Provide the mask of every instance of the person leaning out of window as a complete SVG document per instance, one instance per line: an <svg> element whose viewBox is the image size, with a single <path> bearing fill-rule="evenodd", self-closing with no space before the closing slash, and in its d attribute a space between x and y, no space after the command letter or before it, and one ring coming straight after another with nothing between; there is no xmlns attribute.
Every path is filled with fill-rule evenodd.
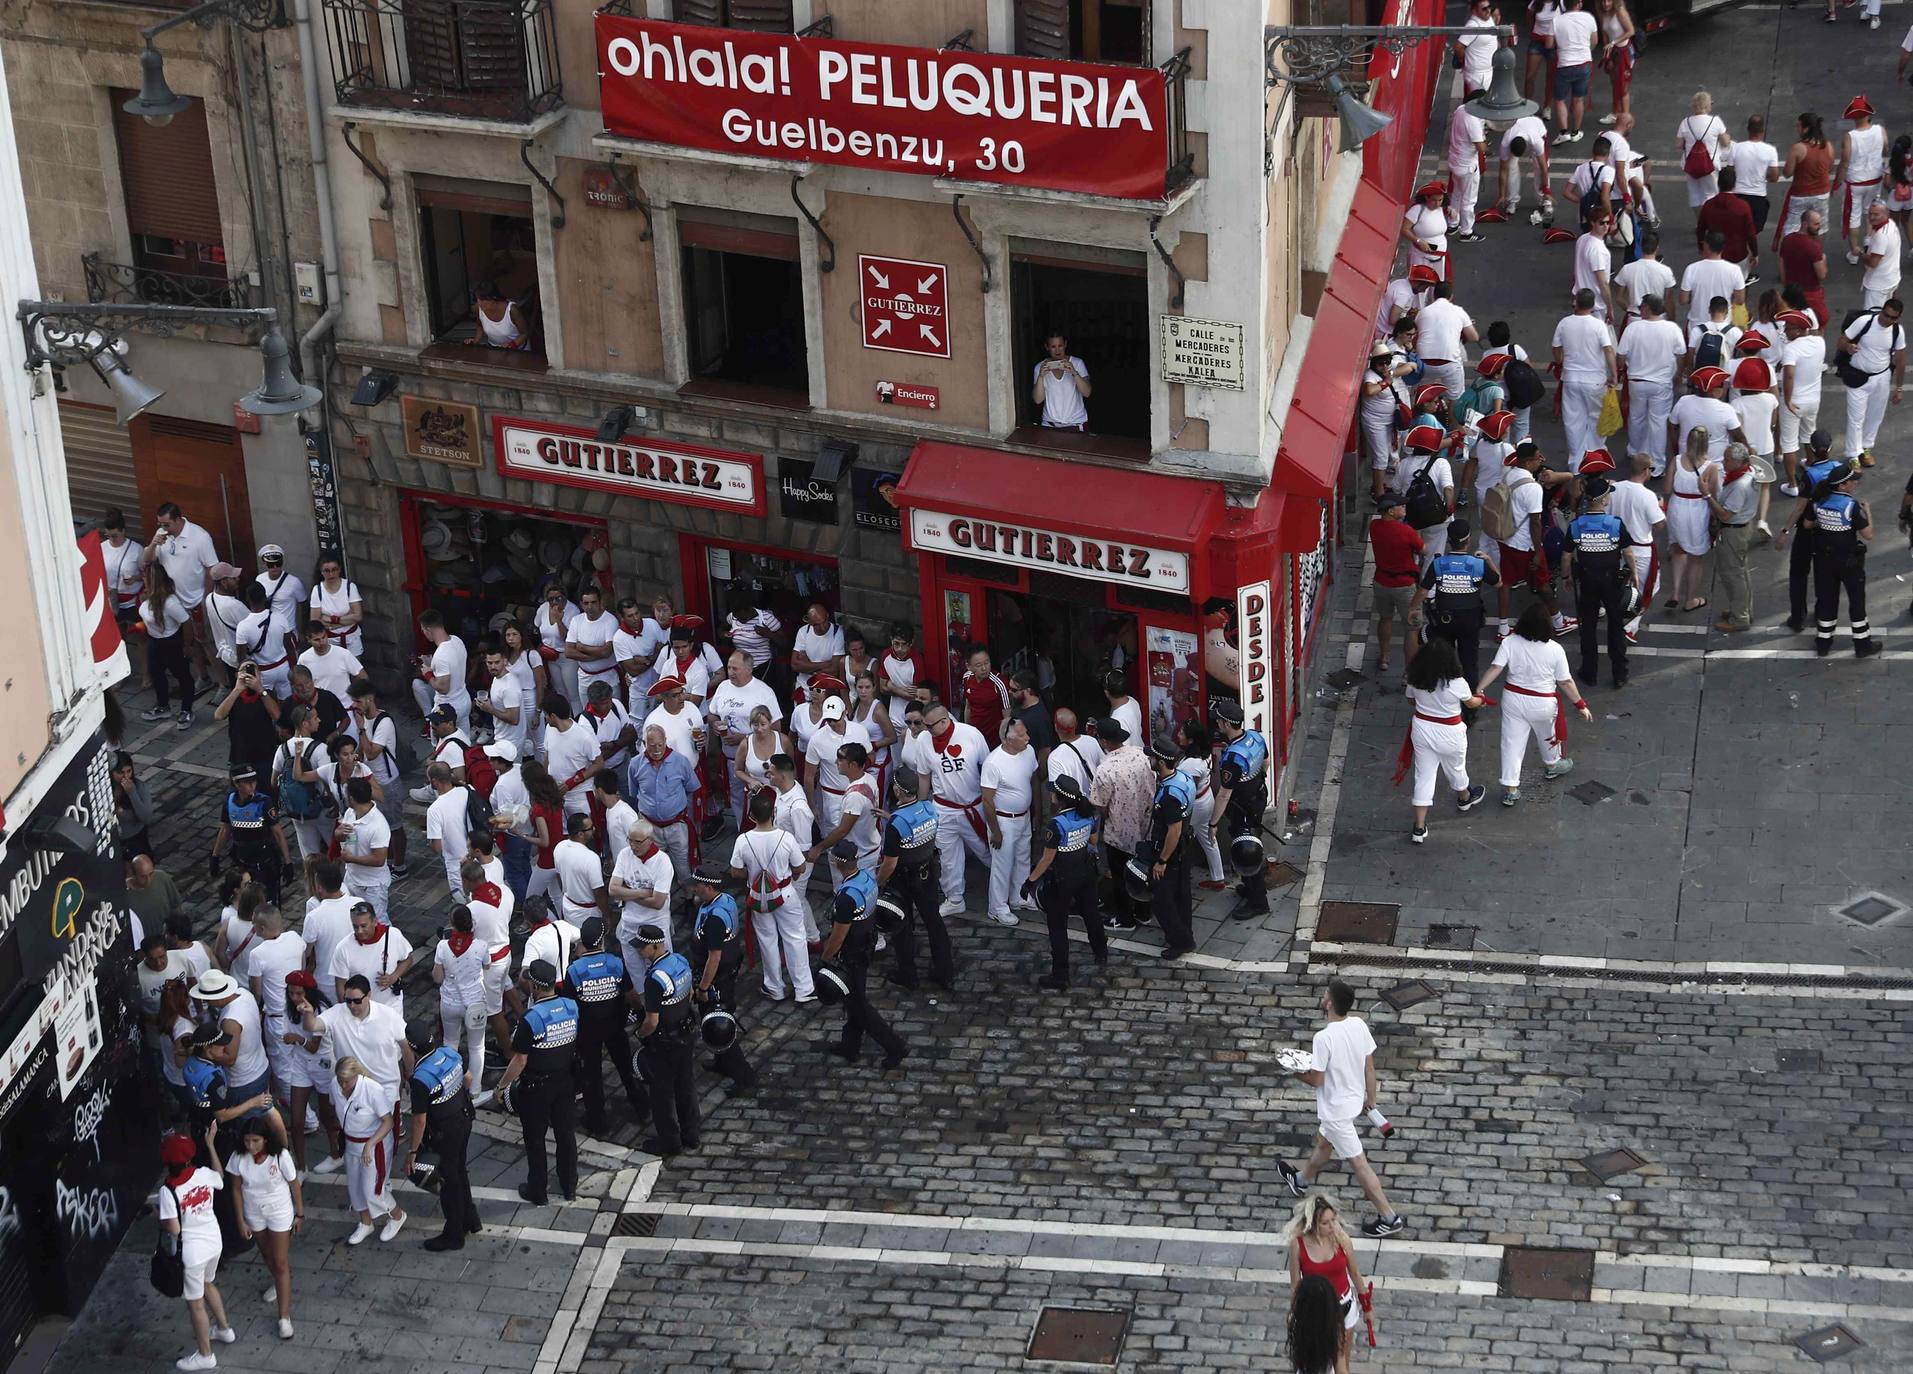
<svg viewBox="0 0 1913 1374"><path fill-rule="evenodd" d="M1059 333L1053 333L1046 337L1044 358L1036 366L1032 391L1032 401L1041 407L1041 424L1045 427L1085 431L1088 417L1085 403L1092 393L1087 367L1081 359L1070 354L1066 337Z"/></svg>

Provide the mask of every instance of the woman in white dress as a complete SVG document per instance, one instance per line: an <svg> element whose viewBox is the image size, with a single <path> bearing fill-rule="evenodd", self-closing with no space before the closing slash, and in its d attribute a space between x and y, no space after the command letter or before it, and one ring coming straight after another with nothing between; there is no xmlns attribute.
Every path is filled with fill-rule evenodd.
<svg viewBox="0 0 1913 1374"><path fill-rule="evenodd" d="M277 1333L282 1340L292 1340L290 1242L293 1231L302 1230L304 1207L298 1170L290 1152L266 1117L255 1116L244 1121L240 1133L241 1150L225 1162L224 1171L231 1176L240 1235L257 1242L262 1259L273 1279L278 1312Z"/></svg>
<svg viewBox="0 0 1913 1374"><path fill-rule="evenodd" d="M877 797L888 798L888 779L892 747L898 740L886 706L879 698L876 676L873 671L866 670L850 680L853 695L849 720L864 725L873 742L869 766L876 775Z"/></svg>
<svg viewBox="0 0 1913 1374"><path fill-rule="evenodd" d="M1438 273L1444 281L1448 279L1447 223L1446 212L1447 187L1445 181L1429 181L1420 187L1404 213L1399 237L1407 247L1408 266L1426 265Z"/></svg>
<svg viewBox="0 0 1913 1374"><path fill-rule="evenodd" d="M1665 608L1690 612L1707 607L1707 598L1698 596L1703 560L1711 547L1709 497L1720 493L1721 465L1707 456L1711 436L1704 425L1690 430L1685 448L1672 465L1666 520L1671 558L1670 596Z"/></svg>
<svg viewBox="0 0 1913 1374"><path fill-rule="evenodd" d="M1227 887L1219 846L1212 828L1215 801L1212 783L1213 739L1207 726L1194 718L1178 726L1178 741L1185 755L1177 765L1179 771L1190 777L1195 786L1194 802L1190 814L1190 822L1207 866L1207 876L1198 884L1204 890L1221 890Z"/></svg>
<svg viewBox="0 0 1913 1374"><path fill-rule="evenodd" d="M749 732L736 751L736 763L743 776L746 796L770 784L769 760L779 752L794 756L791 740L779 727L769 708L759 704L749 715Z"/></svg>
<svg viewBox="0 0 1913 1374"><path fill-rule="evenodd" d="M1438 773L1456 793L1457 810L1466 811L1481 803L1486 788L1471 784L1466 768L1467 734L1462 708L1478 708L1484 703L1463 678L1461 665L1453 640L1432 635L1405 668L1405 693L1413 708L1397 782L1412 762L1413 775L1411 843L1426 842L1428 813L1435 799ZM1543 609L1540 614L1545 628L1547 617Z"/></svg>
<svg viewBox="0 0 1913 1374"><path fill-rule="evenodd" d="M1501 641L1494 660L1476 692L1483 698L1497 678L1506 675L1506 692L1501 699L1501 765L1502 805L1511 807L1518 802L1521 770L1530 736L1539 744L1546 779L1554 779L1572 770L1573 760L1565 755L1567 724L1559 695L1566 694L1584 720L1592 720L1591 711L1571 675L1564 649L1555 641L1548 612L1538 601L1525 609L1509 637Z"/></svg>
<svg viewBox="0 0 1913 1374"><path fill-rule="evenodd" d="M360 628L363 618L362 597L356 584L344 578L342 561L336 556L322 556L317 566L308 604L313 616L327 626L335 642L339 643L354 657L362 659L364 652L363 634Z"/></svg>

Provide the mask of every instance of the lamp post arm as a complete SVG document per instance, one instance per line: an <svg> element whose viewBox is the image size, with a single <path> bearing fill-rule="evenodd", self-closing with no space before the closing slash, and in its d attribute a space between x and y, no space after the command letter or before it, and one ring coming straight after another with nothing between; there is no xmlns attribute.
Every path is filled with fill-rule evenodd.
<svg viewBox="0 0 1913 1374"><path fill-rule="evenodd" d="M226 18L238 26L252 32L262 32L287 25L282 0L203 0L203 2L141 31L141 36L149 45L158 34L188 23L209 28L217 19Z"/></svg>
<svg viewBox="0 0 1913 1374"><path fill-rule="evenodd" d="M1437 25L1425 26L1266 26L1264 35L1266 84L1316 85L1380 47L1397 56L1413 44L1424 40L1493 32L1498 38L1513 39L1516 31L1512 25Z"/></svg>
<svg viewBox="0 0 1913 1374"><path fill-rule="evenodd" d="M228 326L244 328L256 336L266 333L276 325L278 318L275 308L231 309L193 306L78 303L22 300L15 315L21 324L29 372L49 362L58 366L83 365L114 346L121 334L133 330L169 337L189 326Z"/></svg>

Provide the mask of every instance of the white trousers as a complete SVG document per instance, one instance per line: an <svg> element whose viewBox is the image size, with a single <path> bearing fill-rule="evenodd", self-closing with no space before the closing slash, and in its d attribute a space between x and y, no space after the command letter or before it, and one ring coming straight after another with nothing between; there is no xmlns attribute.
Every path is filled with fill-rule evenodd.
<svg viewBox="0 0 1913 1374"><path fill-rule="evenodd" d="M1900 282L1896 280L1890 284L1874 287L1863 287L1862 296L1862 308L1866 310L1878 310L1890 299L1894 298L1899 290Z"/></svg>
<svg viewBox="0 0 1913 1374"><path fill-rule="evenodd" d="M1505 788L1519 787L1522 767L1530 737L1538 743L1543 764L1552 765L1561 759L1561 750L1553 741L1557 709L1556 698L1531 696L1506 690L1500 698L1501 722L1501 785Z"/></svg>
<svg viewBox="0 0 1913 1374"><path fill-rule="evenodd" d="M991 851L972 825L967 814L959 809L938 804L938 826L936 838L943 900L967 902L965 857L966 853L986 867L991 863Z"/></svg>
<svg viewBox="0 0 1913 1374"><path fill-rule="evenodd" d="M471 739L471 699L469 693L462 684L454 684L455 690L451 696L440 696L423 679L414 679L412 683L412 693L422 715L427 715L437 704L449 704L455 710L457 730L460 736L468 741Z"/></svg>
<svg viewBox="0 0 1913 1374"><path fill-rule="evenodd" d="M1783 404L1779 413L1780 427L1779 434L1781 453L1797 453L1802 443L1819 426L1817 425L1824 390L1804 399L1796 398L1799 414L1795 414Z"/></svg>
<svg viewBox="0 0 1913 1374"><path fill-rule="evenodd" d="M1605 383L1600 380L1564 379L1561 384L1562 421L1566 436L1566 457L1571 471L1577 471L1582 456L1588 449L1603 446L1597 427L1606 392Z"/></svg>
<svg viewBox="0 0 1913 1374"><path fill-rule="evenodd" d="M1471 158L1463 168L1450 165L1452 188L1448 201L1449 224L1457 233L1465 234L1473 232L1481 178L1479 164Z"/></svg>
<svg viewBox="0 0 1913 1374"><path fill-rule="evenodd" d="M1846 229L1850 232L1867 224L1867 212L1871 205L1880 199L1885 183L1884 178L1876 178L1871 185L1847 185ZM1878 13L1876 0L1868 1L1875 6L1870 13Z"/></svg>
<svg viewBox="0 0 1913 1374"><path fill-rule="evenodd" d="M375 1163L364 1162L365 1144L347 1139L345 1143L346 1177L350 1206L355 1212L368 1213L375 1219L386 1216L398 1208L392 1190L392 1135L388 1134L373 1147Z"/></svg>
<svg viewBox="0 0 1913 1374"><path fill-rule="evenodd" d="M814 996L805 926L806 907L802 899L789 896L791 889L785 889L786 899L775 912L753 911L752 919L757 938L765 994L778 999L784 995L787 975L798 999Z"/></svg>
<svg viewBox="0 0 1913 1374"><path fill-rule="evenodd" d="M623 950L626 963L635 972L640 961L638 931L642 924L656 922L665 933L664 946L668 954L674 950L671 923L668 910L646 908L634 903L620 916L616 930L617 939Z"/></svg>
<svg viewBox="0 0 1913 1374"><path fill-rule="evenodd" d="M749 822L746 810L747 796L744 774L736 766L736 748L727 748L722 752L729 789L729 799L732 812L740 829L747 828Z"/></svg>
<svg viewBox="0 0 1913 1374"><path fill-rule="evenodd" d="M1001 844L990 851L989 913L996 916L1006 915L1021 899L1021 888L1028 875L1031 864L1029 847L1030 819L1027 810L1022 816L997 816Z"/></svg>
<svg viewBox="0 0 1913 1374"><path fill-rule="evenodd" d="M363 866L345 865L344 891L356 900L364 900L370 904L381 922L387 920L390 881L375 886L354 881L354 876Z"/></svg>
<svg viewBox="0 0 1913 1374"><path fill-rule="evenodd" d="M842 816L844 807L844 795L827 790L819 781L813 801L813 810L817 823L817 834L820 839L835 828Z"/></svg>
<svg viewBox="0 0 1913 1374"><path fill-rule="evenodd" d="M1371 414L1364 410L1360 422L1363 451L1371 470L1384 472L1392 466L1395 454L1395 416L1392 407L1388 413L1380 415Z"/></svg>
<svg viewBox="0 0 1913 1374"><path fill-rule="evenodd" d="M1195 837L1207 864L1208 880L1214 882L1224 881L1224 872L1218 842L1211 829L1214 814L1215 800L1213 791L1198 792L1191 810L1190 823L1194 830Z"/></svg>
<svg viewBox="0 0 1913 1374"><path fill-rule="evenodd" d="M1627 438L1629 454L1646 453L1655 460L1653 470L1657 475L1664 470L1667 456L1667 423L1673 400L1672 379L1664 382L1629 381L1629 408ZM1617 455L1617 468L1624 468L1623 456Z"/></svg>
<svg viewBox="0 0 1913 1374"><path fill-rule="evenodd" d="M1624 627L1628 634L1638 634L1645 610L1652 605L1657 591L1658 568L1650 580L1649 570L1654 561L1652 548L1632 545L1625 550L1633 565L1635 586L1640 589L1638 603L1640 610Z"/></svg>
<svg viewBox="0 0 1913 1374"><path fill-rule="evenodd" d="M1423 552L1420 566L1425 568L1430 561L1445 554L1448 535L1448 521L1437 525L1424 528L1417 531L1423 542Z"/></svg>
<svg viewBox="0 0 1913 1374"><path fill-rule="evenodd" d="M1431 806L1435 799L1438 774L1444 777L1451 788L1459 794L1471 787L1466 768L1467 732L1465 725L1440 724L1417 717L1412 721L1412 740L1414 748L1414 762L1412 804L1417 807Z"/></svg>
<svg viewBox="0 0 1913 1374"><path fill-rule="evenodd" d="M1862 387L1846 389L1847 410L1845 434L1845 454L1850 460L1873 448L1884 416L1891 387L1891 372L1885 371L1870 377Z"/></svg>
<svg viewBox="0 0 1913 1374"><path fill-rule="evenodd" d="M1458 398L1466 386L1466 370L1462 359L1454 359L1438 363L1430 362L1425 364L1423 384L1436 383L1442 385L1451 400Z"/></svg>
<svg viewBox="0 0 1913 1374"><path fill-rule="evenodd" d="M1506 213L1513 214L1520 203L1522 194L1524 158L1511 158L1502 161L1501 166L1507 170L1507 193L1502 205ZM1544 210L1550 198L1550 188L1541 179L1538 159L1534 164L1534 180L1541 197L1541 203Z"/></svg>
<svg viewBox="0 0 1913 1374"><path fill-rule="evenodd" d="M464 1043L463 1050L466 1066L473 1070L475 1084L483 1071L487 1029L487 1023L481 1020L476 1027L467 1027L465 1020L467 1006L442 987L440 1014L442 1043L448 1046L458 1047L462 1036Z"/></svg>
<svg viewBox="0 0 1913 1374"><path fill-rule="evenodd" d="M299 854L302 860L316 854L323 857L329 848L336 821L328 815L313 819L294 819L292 823Z"/></svg>

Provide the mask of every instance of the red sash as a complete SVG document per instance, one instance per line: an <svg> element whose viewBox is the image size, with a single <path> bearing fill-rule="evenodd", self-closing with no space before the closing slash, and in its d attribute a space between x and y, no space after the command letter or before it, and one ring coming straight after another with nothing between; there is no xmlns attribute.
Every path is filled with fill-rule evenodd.
<svg viewBox="0 0 1913 1374"><path fill-rule="evenodd" d="M980 801L966 804L952 801L938 795L934 800L940 806L964 812L977 836L987 843L987 830L980 810Z"/></svg>
<svg viewBox="0 0 1913 1374"><path fill-rule="evenodd" d="M1543 698L1553 698L1556 708L1556 715L1554 725L1555 733L1550 743L1565 752L1568 739L1568 726L1564 703L1561 698L1558 691L1538 691L1518 686L1509 681L1505 684L1508 691L1522 695Z"/></svg>
<svg viewBox="0 0 1913 1374"><path fill-rule="evenodd" d="M1414 758L1413 721L1417 719L1444 725L1460 725L1464 721L1462 716L1438 717L1425 714L1417 710L1405 726L1402 744L1397 757L1397 766L1392 778L1392 784L1398 786L1412 769Z"/></svg>

